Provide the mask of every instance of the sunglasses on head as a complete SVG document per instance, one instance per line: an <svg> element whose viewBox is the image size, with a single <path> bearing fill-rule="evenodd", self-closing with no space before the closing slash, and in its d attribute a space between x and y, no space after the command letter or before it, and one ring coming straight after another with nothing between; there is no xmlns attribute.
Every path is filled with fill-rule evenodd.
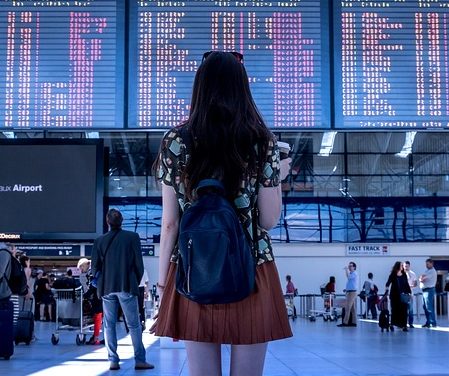
<svg viewBox="0 0 449 376"><path fill-rule="evenodd" d="M230 53L241 63L243 63L243 58L244 60L243 54L240 53L235 51L231 51L233 52L228 52ZM203 55L202 61L204 61L208 56L214 52L218 52L216 51L207 51L209 52L205 52Z"/></svg>

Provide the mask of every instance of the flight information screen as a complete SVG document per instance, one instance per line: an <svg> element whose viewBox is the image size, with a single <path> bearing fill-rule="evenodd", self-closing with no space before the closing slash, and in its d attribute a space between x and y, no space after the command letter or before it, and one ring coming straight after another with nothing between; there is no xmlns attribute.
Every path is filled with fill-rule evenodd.
<svg viewBox="0 0 449 376"><path fill-rule="evenodd" d="M432 129L449 128L449 1L432 0L348 1L335 1L334 19L335 128L399 129L403 128Z"/></svg>
<svg viewBox="0 0 449 376"><path fill-rule="evenodd" d="M1 210L0 221L0 239L29 240L71 240L94 239L102 233L103 227L104 183L103 140L93 140L17 139L11 140L0 139L0 206Z"/></svg>
<svg viewBox="0 0 449 376"><path fill-rule="evenodd" d="M20 1L8 0L0 0L0 128L106 128L123 127L123 42L123 21L124 13L119 1L97 0L42 1L24 0Z"/></svg>
<svg viewBox="0 0 449 376"><path fill-rule="evenodd" d="M247 70L254 99L268 126L274 128L329 128L329 103L328 14L327 1L308 0L292 1L208 1L202 0L180 1L140 1L132 0L130 11L130 50L129 127L162 128L175 126L188 117L192 86L195 73L201 61L203 53L210 50L237 51L244 55L244 63Z"/></svg>

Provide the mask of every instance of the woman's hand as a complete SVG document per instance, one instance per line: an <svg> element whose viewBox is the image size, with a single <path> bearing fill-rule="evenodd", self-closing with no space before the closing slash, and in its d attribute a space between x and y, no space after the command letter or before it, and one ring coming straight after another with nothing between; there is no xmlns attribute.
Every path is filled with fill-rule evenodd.
<svg viewBox="0 0 449 376"><path fill-rule="evenodd" d="M292 159L290 158L287 158L280 160L280 180L282 181L289 175L290 171L290 165L292 161Z"/></svg>
<svg viewBox="0 0 449 376"><path fill-rule="evenodd" d="M156 313L153 317L154 322L152 326L150 327L149 332L151 334L155 334L155 332L157 325L157 320L159 313Z"/></svg>

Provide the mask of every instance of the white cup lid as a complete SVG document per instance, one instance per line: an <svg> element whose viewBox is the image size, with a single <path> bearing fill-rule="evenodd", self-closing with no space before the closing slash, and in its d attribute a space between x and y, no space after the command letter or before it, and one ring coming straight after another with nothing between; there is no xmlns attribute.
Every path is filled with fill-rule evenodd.
<svg viewBox="0 0 449 376"><path fill-rule="evenodd" d="M288 143L280 141L278 141L277 144L280 149L285 149L289 151L290 151L290 145Z"/></svg>

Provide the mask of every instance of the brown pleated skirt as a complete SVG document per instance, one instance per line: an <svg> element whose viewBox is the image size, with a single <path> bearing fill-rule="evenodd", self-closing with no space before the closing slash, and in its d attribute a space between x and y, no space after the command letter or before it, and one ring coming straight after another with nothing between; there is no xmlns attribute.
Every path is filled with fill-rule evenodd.
<svg viewBox="0 0 449 376"><path fill-rule="evenodd" d="M189 300L178 293L175 288L176 264L171 263L157 321L155 335L184 340L226 344L256 344L291 337L292 334L276 266L274 262L266 262L256 267L256 289L252 294L243 300L235 303L223 304L202 305Z"/></svg>

